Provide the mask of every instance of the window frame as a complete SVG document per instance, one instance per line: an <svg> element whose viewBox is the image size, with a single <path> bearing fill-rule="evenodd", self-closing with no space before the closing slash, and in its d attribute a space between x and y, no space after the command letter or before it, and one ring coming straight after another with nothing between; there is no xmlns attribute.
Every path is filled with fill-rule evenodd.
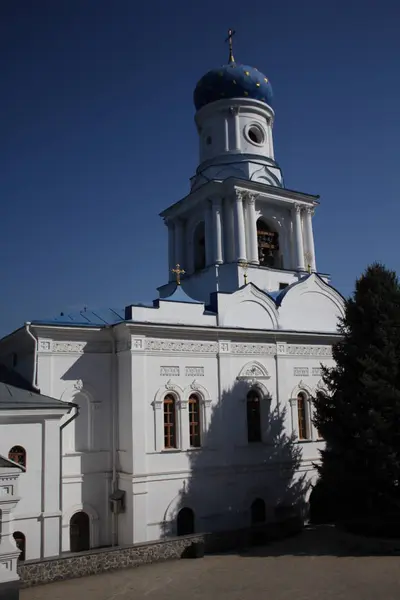
<svg viewBox="0 0 400 600"><path fill-rule="evenodd" d="M198 393L194 392L189 395L188 401L188 410L189 432L189 448L200 448L202 445L202 427L203 419L202 410L203 404L201 396ZM197 418L197 423L194 421L192 421L192 414L191 407L196 404ZM192 438L196 437L198 443L192 443ZM193 432L193 426L197 426L197 433Z"/></svg>
<svg viewBox="0 0 400 600"><path fill-rule="evenodd" d="M179 449L178 430L177 407L177 399L175 395L171 393L165 393L162 403L163 421L163 451L171 451ZM173 423L170 424L166 423L166 415L173 415ZM167 445L166 441L167 435L169 438L173 437L173 445ZM169 426L173 431L173 435L168 434L166 434L166 427ZM170 412L166 412L166 406L171 406L171 404L173 408Z"/></svg>

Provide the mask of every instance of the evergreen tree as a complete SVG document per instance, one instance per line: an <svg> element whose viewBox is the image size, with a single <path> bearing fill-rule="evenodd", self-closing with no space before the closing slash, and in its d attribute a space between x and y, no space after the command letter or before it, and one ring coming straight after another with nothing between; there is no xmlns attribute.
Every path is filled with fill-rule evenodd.
<svg viewBox="0 0 400 600"><path fill-rule="evenodd" d="M333 347L333 357L336 363L335 368L323 368L323 380L330 393L328 397L320 394L314 399L315 412L314 423L327 445L321 452L320 481L334 508L336 518L351 518L369 517L400 512L400 286L395 273L375 263L357 280L354 295L345 302L345 315L338 327L343 339Z"/></svg>

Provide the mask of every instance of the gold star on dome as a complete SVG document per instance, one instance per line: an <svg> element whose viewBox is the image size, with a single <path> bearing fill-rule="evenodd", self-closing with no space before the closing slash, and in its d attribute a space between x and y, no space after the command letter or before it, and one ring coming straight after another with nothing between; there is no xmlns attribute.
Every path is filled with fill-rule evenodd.
<svg viewBox="0 0 400 600"><path fill-rule="evenodd" d="M260 83L258 81L256 84L257 87L260 87Z"/></svg>
<svg viewBox="0 0 400 600"><path fill-rule="evenodd" d="M249 76L250 75L249 71L245 71L245 75Z"/></svg>
<svg viewBox="0 0 400 600"><path fill-rule="evenodd" d="M264 81L267 82L268 82L268 80L265 76Z"/></svg>

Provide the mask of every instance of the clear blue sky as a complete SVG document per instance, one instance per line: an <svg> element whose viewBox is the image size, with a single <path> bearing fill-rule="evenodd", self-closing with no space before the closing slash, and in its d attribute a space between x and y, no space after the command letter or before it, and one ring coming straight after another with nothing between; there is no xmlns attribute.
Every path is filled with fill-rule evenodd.
<svg viewBox="0 0 400 600"><path fill-rule="evenodd" d="M236 28L235 59L257 67L271 79L275 96L275 155L283 169L287 188L321 195L321 203L314 221L318 269L332 274L332 283L347 296L356 278L369 262L380 260L393 269L400 269L398 232L400 220L399 170L400 108L400 2L396 0L289 0L248 2L211 0L195 3L178 0L143 2L136 0L3 0L0 7L1 131L0 160L0 188L2 207L0 226L1 261L0 334L5 334L28 320L50 316L72 308L120 306L157 297L156 287L167 281L167 231L157 213L189 192L189 179L197 165L197 136L193 121L192 93L198 79L209 69L227 61L226 29Z"/></svg>

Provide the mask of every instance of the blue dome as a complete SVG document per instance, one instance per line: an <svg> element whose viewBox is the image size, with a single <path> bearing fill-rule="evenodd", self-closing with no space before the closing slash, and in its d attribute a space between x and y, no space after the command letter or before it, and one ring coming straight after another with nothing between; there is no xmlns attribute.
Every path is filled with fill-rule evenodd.
<svg viewBox="0 0 400 600"><path fill-rule="evenodd" d="M205 74L200 80L197 85L194 92L194 103L197 110L201 109L204 106L218 100L229 98L251 98L265 103L271 105L273 95L271 85L267 77L255 68L234 62L230 63L219 68L214 69Z"/></svg>

